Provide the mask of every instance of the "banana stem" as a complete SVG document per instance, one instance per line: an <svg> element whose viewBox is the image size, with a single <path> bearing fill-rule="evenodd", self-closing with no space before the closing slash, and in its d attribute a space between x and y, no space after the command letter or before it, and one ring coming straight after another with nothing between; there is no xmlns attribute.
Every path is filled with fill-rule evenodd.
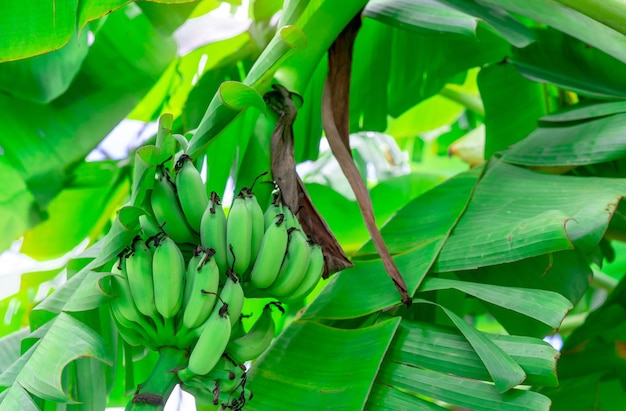
<svg viewBox="0 0 626 411"><path fill-rule="evenodd" d="M144 383L139 385L133 397L126 407L126 411L162 411L168 398L175 387L179 382L178 376L173 370L185 365L187 360L185 351L170 347L164 347L160 350L158 360L148 378Z"/></svg>

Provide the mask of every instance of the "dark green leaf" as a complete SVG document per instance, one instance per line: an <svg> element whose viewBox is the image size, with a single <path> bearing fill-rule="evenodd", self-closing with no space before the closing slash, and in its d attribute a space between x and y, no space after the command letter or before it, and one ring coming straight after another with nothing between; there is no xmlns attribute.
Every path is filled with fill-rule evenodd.
<svg viewBox="0 0 626 411"><path fill-rule="evenodd" d="M470 16L435 0L426 0L418 2L407 0L371 0L363 11L363 15L400 28L430 34L430 30L440 33L454 33L472 37L478 21Z"/></svg>
<svg viewBox="0 0 626 411"><path fill-rule="evenodd" d="M526 138L504 153L503 160L515 164L539 166L575 166L606 162L626 157L626 142L623 137L626 130L626 113L620 113L587 120L573 124L558 124L558 127L539 127Z"/></svg>
<svg viewBox="0 0 626 411"><path fill-rule="evenodd" d="M587 16L571 9L553 0L535 0L531 2L524 0L481 0L481 3L498 7L521 15L545 24L579 39L583 42L599 49L621 61L626 63L626 36Z"/></svg>
<svg viewBox="0 0 626 411"><path fill-rule="evenodd" d="M249 383L245 386L254 393L254 400L245 405L252 410L300 410L309 409L314 404L315 409L362 409L366 401L379 366L399 323L399 319L391 319L369 327L352 330L332 328L306 321L294 321L280 336L271 347L255 364L249 374ZM319 361L310 361L314 357Z"/></svg>
<svg viewBox="0 0 626 411"><path fill-rule="evenodd" d="M521 389L512 390L502 394L498 393L495 386L478 381L456 377L441 373L400 364L390 361L385 361L377 379L379 383L399 388L408 393L432 398L477 411L548 411L550 406L550 399L538 393Z"/></svg>
<svg viewBox="0 0 626 411"><path fill-rule="evenodd" d="M533 80L552 83L584 95L603 99L626 98L626 81L619 73L626 69L625 60L619 61L599 50L590 46L586 42L577 40L553 29L537 29L536 33L538 41L522 49L515 49L511 61L519 72ZM622 36L622 43L626 37ZM626 60L626 46L624 50Z"/></svg>
<svg viewBox="0 0 626 411"><path fill-rule="evenodd" d="M401 324L389 351L387 359L395 362L467 378L479 380L489 380L490 376L480 358L464 336L452 328L445 328L426 323L411 321L404 319ZM500 348L520 365L527 375L526 383L535 385L554 386L558 383L556 373L556 361L559 353L547 343L539 339L524 337L483 333L484 336Z"/></svg>
<svg viewBox="0 0 626 411"><path fill-rule="evenodd" d="M495 305L520 313L544 323L556 329L572 306L571 302L560 294L549 291L525 288L504 287L486 284L473 283L442 278L432 278L426 278L417 292L425 292L453 288Z"/></svg>
<svg viewBox="0 0 626 411"><path fill-rule="evenodd" d="M460 317L450 310L440 304L435 305L442 309L467 340L485 366L499 393L503 393L522 383L526 379L526 375L524 371L515 360L489 339L482 333L467 323ZM434 304L426 300L414 300L414 303L421 303Z"/></svg>
<svg viewBox="0 0 626 411"><path fill-rule="evenodd" d="M442 246L466 205L480 172L478 168L470 172L462 174L429 191L411 202L398 212L382 230L387 245L393 254L398 254L394 259L407 284L410 294L414 293L436 258ZM380 259L369 261L356 260L355 268L346 270L336 275L304 313L304 317L317 317L340 319L358 317L397 305L400 301L397 291L388 277ZM373 246L368 242L360 251L355 258L377 257Z"/></svg>
<svg viewBox="0 0 626 411"><path fill-rule="evenodd" d="M587 178L541 174L499 162L491 165L480 182L466 211L441 251L435 269L439 271L449 271L475 268L492 264L500 264L551 252L579 247L586 251L597 245L606 228L618 201L626 190L626 181L617 179Z"/></svg>
<svg viewBox="0 0 626 411"><path fill-rule="evenodd" d="M485 107L485 116L486 138L484 154L484 158L489 158L495 153L506 149L513 144L523 139L537 127L537 118L546 113L545 100L545 89L542 85L524 78L509 64L500 63L481 68L477 80L481 97Z"/></svg>

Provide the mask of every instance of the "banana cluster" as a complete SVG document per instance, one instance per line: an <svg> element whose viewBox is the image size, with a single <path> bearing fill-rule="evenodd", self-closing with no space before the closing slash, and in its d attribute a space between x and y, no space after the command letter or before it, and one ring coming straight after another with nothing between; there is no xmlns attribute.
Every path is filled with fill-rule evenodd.
<svg viewBox="0 0 626 411"><path fill-rule="evenodd" d="M153 186L146 201L146 213L139 218L141 232L118 256L112 270L110 311L121 335L128 344L156 350L164 346L177 347L188 352L188 364L182 364L177 374L184 389L225 408L240 409L252 394L245 388L246 374L244 363L255 359L269 347L276 331L271 308L300 300L312 291L320 279L324 264L321 247L309 241L292 210L280 203L280 193L275 193L273 203L264 212L250 188L241 189L226 215L216 192L208 195L200 174L189 156L181 154L171 168L164 165L157 167ZM281 301L268 304L251 328L245 332L241 322L244 297L254 298L269 297Z"/></svg>

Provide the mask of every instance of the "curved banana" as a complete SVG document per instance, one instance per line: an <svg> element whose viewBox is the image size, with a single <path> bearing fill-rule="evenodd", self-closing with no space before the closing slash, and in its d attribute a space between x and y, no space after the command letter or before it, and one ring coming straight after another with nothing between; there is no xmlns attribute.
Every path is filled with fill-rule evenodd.
<svg viewBox="0 0 626 411"><path fill-rule="evenodd" d="M283 204L282 207L288 229L295 228L299 230L302 230L302 228L297 217L294 212L293 212L289 206Z"/></svg>
<svg viewBox="0 0 626 411"><path fill-rule="evenodd" d="M186 305L190 298L195 276L197 275L197 271L198 267L205 256L206 250L201 246L197 246L189 260L187 264L187 268L185 272L185 277L183 295L183 304Z"/></svg>
<svg viewBox="0 0 626 411"><path fill-rule="evenodd" d="M187 273L196 273L192 278L187 277L187 280L192 282L189 299L185 301L185 305L182 322L184 327L189 330L196 328L203 324L207 319L211 313L215 304L219 283L219 270L213 257L215 252L212 248L203 252L203 257L198 265L194 270L191 266Z"/></svg>
<svg viewBox="0 0 626 411"><path fill-rule="evenodd" d="M213 191L210 196L210 200L201 220L200 229L201 245L206 248L213 248L216 253L214 257L217 265L221 273L225 273L228 268L228 256L227 258L228 249L226 241L226 234L227 220L222 207L218 194Z"/></svg>
<svg viewBox="0 0 626 411"><path fill-rule="evenodd" d="M283 298L283 301L288 304L292 304L300 301L310 294L320 281L324 268L324 258L321 246L316 244L310 246L310 261L303 279L301 283L288 295Z"/></svg>
<svg viewBox="0 0 626 411"><path fill-rule="evenodd" d="M234 326L239 319L243 308L244 300L244 292L242 288L241 283L237 277L230 271L227 273L228 277L220 293L220 300L227 305L227 310L230 316L231 326Z"/></svg>
<svg viewBox="0 0 626 411"><path fill-rule="evenodd" d="M231 266L236 273L241 274L245 273L250 263L251 254L252 217L246 203L243 189L234 200L229 212L227 219L226 235L227 251L232 247L232 252L227 253L228 266Z"/></svg>
<svg viewBox="0 0 626 411"><path fill-rule="evenodd" d="M111 292L114 297L111 301L110 306L111 313L114 317L123 327L133 329L153 345L160 346L162 342L157 333L154 324L152 324L150 319L142 315L137 308L132 297L128 281L126 278L120 275L111 275Z"/></svg>
<svg viewBox="0 0 626 411"><path fill-rule="evenodd" d="M281 265L288 246L288 236L286 224L284 222L284 214L278 214L271 225L269 225L264 234L258 255L250 274L250 281L253 286L260 289L264 289L270 287L276 280L280 271Z"/></svg>
<svg viewBox="0 0 626 411"><path fill-rule="evenodd" d="M175 166L176 173L176 183L178 198L187 221L194 231L199 231L201 226L201 221L208 204L208 200L205 186L202 180L200 173L196 168L188 155L183 154L178 160Z"/></svg>
<svg viewBox="0 0 626 411"><path fill-rule="evenodd" d="M230 341L226 348L226 354L238 363L242 363L255 359L267 349L273 340L275 332L275 325L271 311L271 304L267 304L264 308L262 314L256 321L248 333L241 337ZM283 309L278 305L281 310Z"/></svg>
<svg viewBox="0 0 626 411"><path fill-rule="evenodd" d="M118 308L111 307L110 312L114 323L119 333L126 343L134 347L142 346L154 351L156 351L157 347L154 343L148 336L143 329L139 327L136 323L132 323L121 314Z"/></svg>
<svg viewBox="0 0 626 411"><path fill-rule="evenodd" d="M226 304L218 304L213 310L211 314L203 326L197 343L191 351L188 366L178 372L179 379L184 382L191 379L194 375L206 375L212 370L220 359L230 338L231 328L231 323Z"/></svg>
<svg viewBox="0 0 626 411"><path fill-rule="evenodd" d="M139 221L141 229L145 238L152 237L162 232L162 231L157 222L152 216L148 214L144 214L139 217Z"/></svg>
<svg viewBox="0 0 626 411"><path fill-rule="evenodd" d="M145 242L138 236L134 241L132 247L132 252L127 256L125 264L125 272L133 299L140 312L147 316L158 320L158 313L156 309L154 295L154 290L152 274L152 253Z"/></svg>
<svg viewBox="0 0 626 411"><path fill-rule="evenodd" d="M154 296L156 308L163 318L167 320L173 318L178 312L182 305L185 270L185 265L184 258L175 241L166 235L163 235L155 241L155 248L152 261Z"/></svg>
<svg viewBox="0 0 626 411"><path fill-rule="evenodd" d="M175 188L168 175L161 173L157 176L150 198L152 209L157 221L164 231L178 243L197 243L197 237L189 226L179 203Z"/></svg>
<svg viewBox="0 0 626 411"><path fill-rule="evenodd" d="M256 259L259 252L265 229L264 224L264 213L252 191L249 190L246 195L245 202L251 217L251 235L250 239L251 245L251 251L250 262L254 262Z"/></svg>
<svg viewBox="0 0 626 411"><path fill-rule="evenodd" d="M302 231L297 229L291 229L289 236L289 243L287 247L287 251L276 280L267 291L269 295L279 298L287 296L295 290L301 283L306 273L310 258L310 248L307 239Z"/></svg>
<svg viewBox="0 0 626 411"><path fill-rule="evenodd" d="M284 214L280 201L280 193L276 192L278 193L274 193L273 201L270 205L266 210L264 214L264 230L267 230L275 221L276 217L280 214Z"/></svg>

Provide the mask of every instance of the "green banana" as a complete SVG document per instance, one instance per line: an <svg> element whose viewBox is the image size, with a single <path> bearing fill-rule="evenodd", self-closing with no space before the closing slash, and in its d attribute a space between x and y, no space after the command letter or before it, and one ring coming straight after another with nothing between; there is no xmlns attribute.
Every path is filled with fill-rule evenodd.
<svg viewBox="0 0 626 411"><path fill-rule="evenodd" d="M321 246L316 244L314 245L310 245L310 260L306 272L302 281L290 294L283 298L283 301L288 304L292 304L300 301L311 293L320 281L324 268L324 258Z"/></svg>
<svg viewBox="0 0 626 411"><path fill-rule="evenodd" d="M145 347L151 350L156 351L158 348L143 330L142 328L138 327L136 323L129 322L129 320L122 316L122 315L118 308L111 307L110 310L114 323L120 335L121 335L125 342L134 347Z"/></svg>
<svg viewBox="0 0 626 411"><path fill-rule="evenodd" d="M201 220L200 231L201 243L204 248L214 248L216 253L214 257L217 265L221 273L225 273L228 268L228 259L227 254L228 250L226 242L226 234L227 220L222 207L218 194L213 191L210 196L210 200L208 206L205 210Z"/></svg>
<svg viewBox="0 0 626 411"><path fill-rule="evenodd" d="M197 237L192 231L187 222L179 203L174 184L170 180L169 176L163 171L159 173L151 194L151 206L157 221L164 231L178 243L197 243Z"/></svg>
<svg viewBox="0 0 626 411"><path fill-rule="evenodd" d="M243 189L234 200L227 217L226 238L227 247L231 252L227 253L228 265L231 266L236 273L241 274L245 273L250 263L251 259L252 216L246 204L244 192Z"/></svg>
<svg viewBox="0 0 626 411"><path fill-rule="evenodd" d="M162 232L162 231L155 219L151 216L147 214L139 216L139 221L141 229L145 238L152 237Z"/></svg>
<svg viewBox="0 0 626 411"><path fill-rule="evenodd" d="M203 253L204 255L198 266L194 269L190 266L187 272L192 274L191 278L187 277L187 281L192 282L191 293L185 304L182 323L186 329L190 330L200 326L205 322L211 313L215 304L219 283L219 270L213 257L216 252L212 249L208 249Z"/></svg>
<svg viewBox="0 0 626 411"><path fill-rule="evenodd" d="M282 206L285 211L286 219L288 228L295 228L301 231L303 230L301 225L296 214L287 206Z"/></svg>
<svg viewBox="0 0 626 411"><path fill-rule="evenodd" d="M251 253L250 260L251 262L255 261L259 252L265 229L264 224L264 214L259 204L257 199L249 189L245 198L245 202L251 217Z"/></svg>
<svg viewBox="0 0 626 411"><path fill-rule="evenodd" d="M284 256L288 247L288 234L283 214L278 214L272 223L267 228L262 239L260 250L250 274L250 281L253 286L260 289L264 289L270 287L275 281L279 273Z"/></svg>
<svg viewBox="0 0 626 411"><path fill-rule="evenodd" d="M158 336L154 325L149 318L143 316L136 306L133 300L129 284L127 279L121 275L111 275L111 292L114 297L111 301L110 308L112 314L118 323L127 328L133 329L143 337L147 342L151 342L156 345L160 345L162 341Z"/></svg>
<svg viewBox="0 0 626 411"><path fill-rule="evenodd" d="M201 246L197 246L187 264L187 268L185 272L185 278L183 294L183 304L186 305L190 298L193 285L193 280L197 273L197 269L201 262L205 256L206 250Z"/></svg>
<svg viewBox="0 0 626 411"><path fill-rule="evenodd" d="M310 248L307 239L302 231L297 229L291 229L289 236L289 241L286 254L275 282L270 287L267 291L269 295L279 298L287 296L295 290L301 283L306 273L310 258Z"/></svg>
<svg viewBox="0 0 626 411"><path fill-rule="evenodd" d="M188 155L183 154L178 160L175 166L176 173L176 183L178 198L187 221L192 228L197 231L200 230L203 214L208 204L208 200L205 187L199 172Z"/></svg>
<svg viewBox="0 0 626 411"><path fill-rule="evenodd" d="M185 264L183 256L175 241L167 235L163 235L156 239L152 262L154 295L156 308L163 318L167 320L173 318L178 312L182 306L185 269Z"/></svg>
<svg viewBox="0 0 626 411"><path fill-rule="evenodd" d="M273 340L275 332L275 324L272 316L271 309L272 303L265 306L261 315L256 321L248 333L241 337L230 341L226 348L226 354L238 363L242 363L255 359L267 349ZM276 305L282 310L282 306Z"/></svg>
<svg viewBox="0 0 626 411"><path fill-rule="evenodd" d="M231 320L231 326L234 326L239 319L243 308L244 300L244 292L242 288L241 283L236 275L230 270L227 273L228 277L220 293L220 300L227 305L227 309Z"/></svg>
<svg viewBox="0 0 626 411"><path fill-rule="evenodd" d="M152 253L145 242L140 237L136 237L132 246L132 251L126 259L125 266L125 272L133 299L137 307L142 314L157 319L158 315L155 305L153 280L152 275Z"/></svg>
<svg viewBox="0 0 626 411"><path fill-rule="evenodd" d="M269 207L266 210L264 214L264 230L267 230L275 221L276 217L280 214L284 214L280 200L280 193L276 192L274 195L273 200Z"/></svg>
<svg viewBox="0 0 626 411"><path fill-rule="evenodd" d="M231 321L229 317L227 304L218 304L213 310L203 327L197 342L191 351L188 366L177 373L182 382L190 380L194 375L206 375L213 369L220 359L229 341L231 332Z"/></svg>

